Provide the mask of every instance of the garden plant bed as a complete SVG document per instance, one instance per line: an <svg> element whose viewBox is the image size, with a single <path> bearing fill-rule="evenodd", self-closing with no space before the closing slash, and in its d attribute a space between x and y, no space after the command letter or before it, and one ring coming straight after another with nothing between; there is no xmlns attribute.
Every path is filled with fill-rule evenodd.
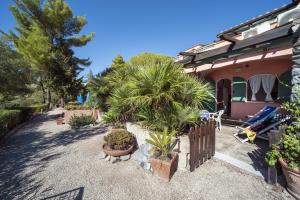
<svg viewBox="0 0 300 200"><path fill-rule="evenodd" d="M73 116L91 115L95 117L97 120L100 114L100 111L98 110L66 110L64 113L64 123L68 124L69 121L72 117Z"/></svg>

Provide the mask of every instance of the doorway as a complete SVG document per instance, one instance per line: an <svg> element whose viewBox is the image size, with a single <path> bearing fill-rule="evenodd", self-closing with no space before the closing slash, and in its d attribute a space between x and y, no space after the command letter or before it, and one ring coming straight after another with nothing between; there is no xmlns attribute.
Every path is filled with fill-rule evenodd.
<svg viewBox="0 0 300 200"><path fill-rule="evenodd" d="M223 79L219 81L218 80L217 89L217 110L221 110L224 109L224 114L230 116L231 112L231 80L227 79Z"/></svg>

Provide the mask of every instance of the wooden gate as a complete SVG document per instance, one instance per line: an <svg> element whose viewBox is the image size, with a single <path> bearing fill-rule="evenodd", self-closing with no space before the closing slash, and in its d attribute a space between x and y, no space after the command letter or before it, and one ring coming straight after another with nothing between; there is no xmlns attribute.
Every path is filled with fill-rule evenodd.
<svg viewBox="0 0 300 200"><path fill-rule="evenodd" d="M188 135L189 135L190 147L190 157L189 159L190 171L193 171L198 167L209 159L211 159L213 155L214 157L215 151L215 127L216 123L215 120L211 120L207 121L201 122L201 124L191 128Z"/></svg>

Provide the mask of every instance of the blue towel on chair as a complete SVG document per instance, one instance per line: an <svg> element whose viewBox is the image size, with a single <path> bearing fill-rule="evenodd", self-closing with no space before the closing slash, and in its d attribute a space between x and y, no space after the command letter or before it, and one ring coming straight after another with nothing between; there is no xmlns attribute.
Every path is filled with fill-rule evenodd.
<svg viewBox="0 0 300 200"><path fill-rule="evenodd" d="M254 117L248 120L247 123L252 124L253 124L263 119L264 119L269 116L271 117L272 115L270 114L274 114L274 112L276 109L276 107L266 106L263 110L258 113L259 114Z"/></svg>

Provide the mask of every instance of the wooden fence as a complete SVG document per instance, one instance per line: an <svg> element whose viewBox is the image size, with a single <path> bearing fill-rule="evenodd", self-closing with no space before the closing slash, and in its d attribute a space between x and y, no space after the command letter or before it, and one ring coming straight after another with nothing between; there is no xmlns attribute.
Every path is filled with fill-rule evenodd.
<svg viewBox="0 0 300 200"><path fill-rule="evenodd" d="M190 150L190 157L189 159L190 171L193 171L202 164L213 157L215 153L215 128L216 124L215 120L211 120L207 121L201 122L201 124L195 127L192 127L189 132Z"/></svg>

